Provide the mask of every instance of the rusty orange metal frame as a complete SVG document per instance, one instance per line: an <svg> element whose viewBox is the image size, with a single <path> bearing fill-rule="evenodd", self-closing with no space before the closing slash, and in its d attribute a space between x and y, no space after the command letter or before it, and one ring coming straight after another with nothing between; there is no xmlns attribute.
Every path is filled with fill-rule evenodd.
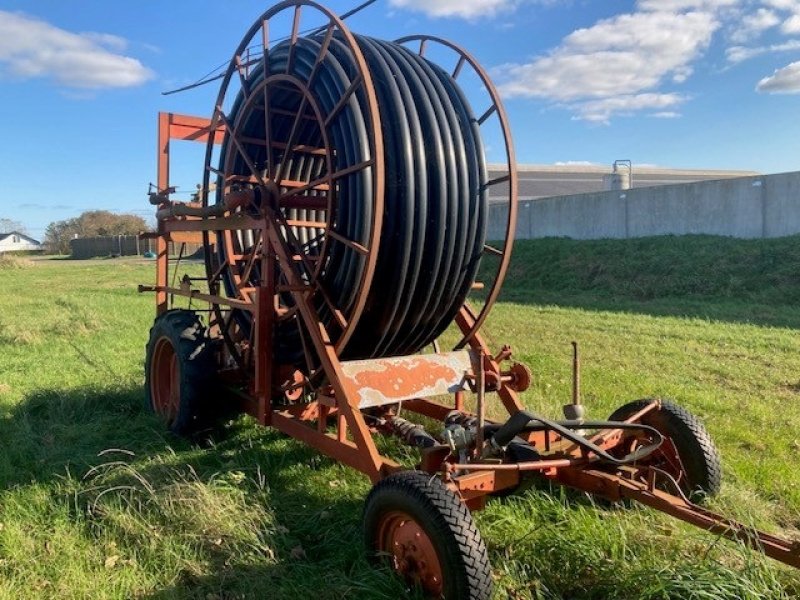
<svg viewBox="0 0 800 600"><path fill-rule="evenodd" d="M183 296L217 305L252 312L255 326L255 347L251 348L253 372L240 379L249 387L234 392L242 399L242 410L254 416L263 425L269 425L366 474L374 482L405 467L378 452L373 435L377 430L368 424L362 409L403 400L403 409L442 421L453 410L463 411L466 391L495 392L510 415L522 410L514 373L502 370L502 363L511 357L509 347L493 355L478 330L483 317L465 304L455 318L469 348L461 352L389 359L344 362L339 359L336 346L319 317L312 298L314 291L299 273L298 260L280 230L285 222L274 207L268 207L260 219L235 215L207 218L175 217L159 221L155 286L140 286L141 291L155 291L158 314L166 311L169 295ZM612 467L551 430L524 434L527 440L543 457L539 460L509 464L482 461L458 462L447 445L423 449L420 468L440 477L471 509L481 508L489 494L519 485L524 472L614 501L629 498L724 537L745 542L784 563L800 568L800 547L711 512L690 502L668 475L653 467ZM176 233L196 233L236 229L259 229L265 241L262 252L265 277L260 287L243 289L241 298L230 298L189 288L168 286L169 264L168 243ZM276 404L275 398L300 396L307 382L286 377L287 366L274 362L271 345L274 321L278 316L276 293L290 293L328 383L307 402ZM163 113L159 115L158 190L164 194L163 208L168 206L170 141L174 139L200 142L219 139L224 126L196 117ZM616 448L624 439L622 429L608 429L597 433L588 440L607 451ZM660 405L655 400L626 421L634 424ZM452 394L453 404L444 404L429 397L443 393ZM276 262L288 285L278 286L274 276ZM675 490L674 494L660 489L665 482Z"/></svg>

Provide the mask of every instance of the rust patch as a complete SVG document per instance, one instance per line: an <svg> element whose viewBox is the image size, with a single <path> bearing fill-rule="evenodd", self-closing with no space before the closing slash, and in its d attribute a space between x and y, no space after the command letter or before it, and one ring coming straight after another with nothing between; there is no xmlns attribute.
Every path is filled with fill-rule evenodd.
<svg viewBox="0 0 800 600"><path fill-rule="evenodd" d="M416 358L397 364L380 365L385 367L381 370L362 371L355 375L354 382L360 387L372 388L379 391L388 397L404 398L417 392L422 389L433 388L442 380L448 382L461 379L464 374L456 372L453 368L438 364L433 364L423 359Z"/></svg>
<svg viewBox="0 0 800 600"><path fill-rule="evenodd" d="M342 365L346 377L356 389L360 407L375 406L417 397L423 397L454 392L464 388L466 381L466 374L471 368L471 360L469 350L443 354L347 362Z"/></svg>

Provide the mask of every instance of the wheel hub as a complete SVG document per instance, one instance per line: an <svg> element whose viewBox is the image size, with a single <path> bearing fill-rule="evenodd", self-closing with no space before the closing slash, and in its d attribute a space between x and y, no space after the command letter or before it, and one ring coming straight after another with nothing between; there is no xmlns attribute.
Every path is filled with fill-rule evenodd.
<svg viewBox="0 0 800 600"><path fill-rule="evenodd" d="M151 361L151 395L154 411L164 419L168 425L172 424L178 414L180 401L180 373L177 355L171 342L167 337L162 337L156 342Z"/></svg>
<svg viewBox="0 0 800 600"><path fill-rule="evenodd" d="M420 586L428 593L437 596L441 595L443 591L443 577L441 565L432 541L425 530L407 514L398 511L387 514L379 528L379 542L380 550L391 556L392 567L408 581Z"/></svg>

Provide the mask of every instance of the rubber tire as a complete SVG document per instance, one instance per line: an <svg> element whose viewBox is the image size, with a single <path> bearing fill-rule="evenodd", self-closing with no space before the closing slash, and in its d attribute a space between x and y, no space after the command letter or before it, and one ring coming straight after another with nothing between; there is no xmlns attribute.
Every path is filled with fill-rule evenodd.
<svg viewBox="0 0 800 600"><path fill-rule="evenodd" d="M403 511L415 520L430 538L441 564L444 590L442 597L448 600L485 600L491 597L492 589L491 568L485 543L473 521L470 511L456 495L443 484L439 478L420 471L403 471L391 475L376 484L366 499L363 517L365 542L370 558L376 562L380 561L377 537L382 516L392 511Z"/></svg>
<svg viewBox="0 0 800 600"><path fill-rule="evenodd" d="M216 380L216 367L212 350L205 332L205 328L197 314L189 310L172 309L156 318L150 331L149 340L146 347L145 372L145 408L154 414L158 414L153 401L151 390L151 376L153 353L159 339L168 338L177 356L180 383L178 412L173 421L168 426L170 431L180 436L191 437L207 427L209 423L211 400Z"/></svg>
<svg viewBox="0 0 800 600"><path fill-rule="evenodd" d="M672 440L686 474L686 485L682 485L683 490L692 501L700 501L707 497L716 495L720 491L722 471L719 453L708 432L698 418L684 408L669 400L661 400L661 408L647 413L642 417L641 422L654 428ZM608 419L614 421L623 421L651 403L654 399L642 399L627 404L616 410Z"/></svg>

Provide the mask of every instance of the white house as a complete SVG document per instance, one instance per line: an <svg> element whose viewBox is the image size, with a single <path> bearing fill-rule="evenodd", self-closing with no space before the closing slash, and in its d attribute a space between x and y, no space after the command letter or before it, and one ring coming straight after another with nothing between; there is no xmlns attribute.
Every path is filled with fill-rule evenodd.
<svg viewBox="0 0 800 600"><path fill-rule="evenodd" d="M0 254L7 252L41 250L41 246L40 242L22 233L15 231L7 233L0 233Z"/></svg>

